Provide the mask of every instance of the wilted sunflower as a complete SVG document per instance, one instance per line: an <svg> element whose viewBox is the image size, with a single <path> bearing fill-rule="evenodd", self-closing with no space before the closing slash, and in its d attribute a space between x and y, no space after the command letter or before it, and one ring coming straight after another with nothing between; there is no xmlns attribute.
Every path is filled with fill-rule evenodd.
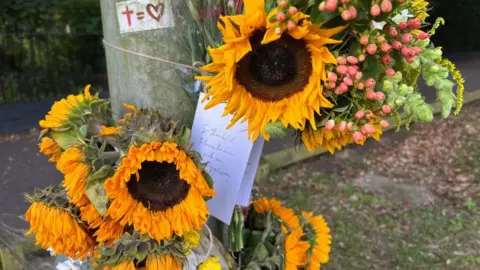
<svg viewBox="0 0 480 270"><path fill-rule="evenodd" d="M65 175L62 185L66 190L72 204L80 208L80 217L85 221L93 228L97 228L103 221L102 217L91 203L85 192L86 187L89 174L91 173L91 167L85 163L85 153L78 147L71 147L64 152L57 163L57 169Z"/></svg>
<svg viewBox="0 0 480 270"><path fill-rule="evenodd" d="M162 270L167 269L178 270L182 269L183 262L186 258L187 251L184 247L184 242L175 239L170 241L166 244L162 241L156 241L147 236L134 231L132 234L126 233L114 241L112 245L99 247L97 255L94 260L97 265L104 267L104 270L134 270L138 269L149 270Z"/></svg>
<svg viewBox="0 0 480 270"><path fill-rule="evenodd" d="M272 212L274 216L276 216L287 228L291 230L296 228L300 226L300 223L298 218L295 214L293 210L289 208L281 206L281 202L275 198L269 199L265 197L256 200L252 202L254 209L256 213L261 214L268 212Z"/></svg>
<svg viewBox="0 0 480 270"><path fill-rule="evenodd" d="M307 263L307 252L310 248L310 244L306 241L301 240L303 233L302 228L299 227L294 230L286 237L284 245L285 259L284 258L285 264L285 270L297 270L301 266L305 266Z"/></svg>
<svg viewBox="0 0 480 270"><path fill-rule="evenodd" d="M306 218L305 231L310 243L310 248L308 252L308 263L306 267L307 270L316 270L320 269L320 265L328 262L329 258L329 254L331 250L331 239L330 230L325 220L322 216L315 216L311 213L303 213L302 215Z"/></svg>
<svg viewBox="0 0 480 270"><path fill-rule="evenodd" d="M68 204L66 196L64 192L55 187L49 187L42 191L38 191L33 195L27 195L27 199L32 203L26 213L25 218L30 224L30 228L25 235L35 234L36 244L45 249L52 248L56 254L64 254L74 259L80 259L85 260L95 246L95 241L88 232L88 228L84 225L76 214L77 211L73 206Z"/></svg>
<svg viewBox="0 0 480 270"><path fill-rule="evenodd" d="M353 137L351 132L345 131L339 131L336 127L332 130L328 130L323 127L317 130L312 130L314 129L310 127L308 127L302 131L301 138L307 149L311 152L315 151L319 148L323 148L328 150L332 155L336 150L340 150L345 146L354 142ZM376 132L370 136L379 142L382 133L382 128L380 124L373 124ZM368 137L366 137L360 142L355 142L358 144L363 145Z"/></svg>
<svg viewBox="0 0 480 270"><path fill-rule="evenodd" d="M140 147L131 146L127 155L123 158L114 175L105 182L105 188L107 192L107 197L113 200L106 213L106 214L123 225L131 225L142 234L147 234L152 238L157 240L170 239L174 231L179 237L186 231L201 228L205 222L206 218L209 213L204 197L210 197L215 195L215 191L209 186L202 173L191 158L173 142L152 142L144 144Z"/></svg>
<svg viewBox="0 0 480 270"><path fill-rule="evenodd" d="M107 242L105 243L111 244L115 240L119 238L123 235L124 231L124 226L120 225L117 221L112 220L111 218L107 217L105 221L102 222L96 231L94 235L96 238L97 242L102 243Z"/></svg>
<svg viewBox="0 0 480 270"><path fill-rule="evenodd" d="M50 156L49 162L56 162L60 159L62 152L62 150L55 141L50 138L46 137L43 137L39 145L39 148L40 152L47 156Z"/></svg>
<svg viewBox="0 0 480 270"><path fill-rule="evenodd" d="M123 118L118 120L118 123L123 123L127 120L133 117L136 112L137 112L137 108L133 105L127 104L122 104L124 108L130 111L130 112L125 113L124 117Z"/></svg>
<svg viewBox="0 0 480 270"><path fill-rule="evenodd" d="M41 120L39 124L41 127L46 129L51 128L61 128L68 124L69 118L80 110L83 111L90 101L99 98L91 95L89 90L91 86L87 85L84 90L84 94L74 95L70 95L65 99L55 102L51 109L46 116L45 120Z"/></svg>
<svg viewBox="0 0 480 270"><path fill-rule="evenodd" d="M261 134L267 141L270 137L264 130L267 124L279 121L286 127L290 125L296 129L303 129L308 119L315 130L316 126L314 118L315 112L320 115L320 107L329 108L333 106L322 94L323 88L321 80L326 81L325 64L336 64L336 60L325 45L340 42L329 38L345 28L322 29L320 25L312 25L308 15L298 12L290 18L296 25L287 29L286 22L280 26L271 22L279 10L274 9L267 16L264 5L264 0L244 0L245 14L241 15L221 17L218 26L223 35L224 45L208 50L214 62L201 68L202 70L218 74L214 76L201 76L196 78L207 82L208 91L204 99L211 98L205 108L209 108L226 101L224 115L234 114L230 126L239 121L248 121L248 135L253 141Z"/></svg>
<svg viewBox="0 0 480 270"><path fill-rule="evenodd" d="M104 270L144 270L167 270L165 269L174 270L182 270L181 263L172 256L168 255L163 256L155 257L147 257L145 264L142 264L137 267L134 261L125 261L113 267L105 267Z"/></svg>

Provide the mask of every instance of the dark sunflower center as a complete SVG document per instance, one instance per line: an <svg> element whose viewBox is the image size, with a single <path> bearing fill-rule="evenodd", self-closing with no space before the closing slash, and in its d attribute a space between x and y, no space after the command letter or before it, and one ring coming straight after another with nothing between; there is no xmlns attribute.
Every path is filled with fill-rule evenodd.
<svg viewBox="0 0 480 270"><path fill-rule="evenodd" d="M185 199L191 186L185 181L179 178L179 174L174 164L163 162L164 163L152 162L143 162L142 167L139 171L140 181L137 181L134 174L127 185L129 192L134 199L141 202L145 207L156 211L161 210L163 211L176 205Z"/></svg>
<svg viewBox="0 0 480 270"><path fill-rule="evenodd" d="M253 49L237 63L236 79L249 92L256 98L266 101L277 101L291 96L296 93L301 92L308 83L312 71L311 56L306 46L305 41L295 39L287 34L282 35L280 39L262 46L261 41L265 35L265 31L256 31L250 39L250 43Z"/></svg>

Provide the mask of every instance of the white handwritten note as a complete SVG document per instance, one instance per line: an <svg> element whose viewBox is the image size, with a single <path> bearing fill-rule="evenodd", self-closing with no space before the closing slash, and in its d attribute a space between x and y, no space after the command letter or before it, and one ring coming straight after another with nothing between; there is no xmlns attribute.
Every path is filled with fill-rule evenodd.
<svg viewBox="0 0 480 270"><path fill-rule="evenodd" d="M127 33L163 28L174 27L174 20L171 2L171 0L129 0L131 1L120 2L116 3L117 18L119 23L120 33Z"/></svg>
<svg viewBox="0 0 480 270"><path fill-rule="evenodd" d="M247 166L241 185L239 193L236 204L243 206L248 206L250 201L251 192L252 190L255 177L258 167L263 148L264 143L264 139L260 137L254 144L248 161Z"/></svg>
<svg viewBox="0 0 480 270"><path fill-rule="evenodd" d="M246 179L252 176L254 177L259 158L251 158L253 143L248 139L247 132L247 123L238 123L229 129L226 129L231 119L230 116L222 117L224 109L224 105L218 105L207 110L204 109L205 104L200 102L204 96L203 92L198 103L192 129L192 134L191 141L193 145L193 149L202 155L203 162L208 162L207 171L213 179L215 189L217 194L213 199L209 200L208 205L211 214L226 224L230 224L232 214L235 205L239 196L243 181L245 181L245 187L250 189L250 190L241 192L250 193L253 182L253 179ZM245 176L247 165L250 160L252 173L248 173L249 176ZM244 194L242 194L242 203L244 200ZM263 144L257 144L261 148Z"/></svg>

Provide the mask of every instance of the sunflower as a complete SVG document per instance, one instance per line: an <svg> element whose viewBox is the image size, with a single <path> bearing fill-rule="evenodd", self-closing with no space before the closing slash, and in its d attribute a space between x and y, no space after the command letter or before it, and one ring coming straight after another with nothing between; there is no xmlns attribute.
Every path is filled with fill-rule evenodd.
<svg viewBox="0 0 480 270"><path fill-rule="evenodd" d="M85 193L86 183L87 185L87 179L91 169L88 165L84 163L85 155L83 151L78 147L72 147L67 149L58 161L57 164L57 169L65 175L65 178L62 185L66 188L71 203L75 204L76 206L81 207L88 205L90 202L88 198Z"/></svg>
<svg viewBox="0 0 480 270"><path fill-rule="evenodd" d="M313 130L311 127L307 127L306 129L302 131L301 138L306 147L308 151L312 152L319 148L323 148L328 150L332 155L336 150L340 150L345 146L354 142L351 132L345 131L339 131L336 127L332 130L328 130L323 127L317 130ZM372 122L376 132L370 136L379 142L382 133L382 128L380 124L376 124ZM361 141L356 143L362 145L363 145L368 137L366 137Z"/></svg>
<svg viewBox="0 0 480 270"><path fill-rule="evenodd" d="M306 241L302 241L301 238L303 236L303 232L301 227L299 227L294 230L286 237L284 245L285 253L285 270L297 270L298 267L306 265L307 261L307 252L310 248L310 244Z"/></svg>
<svg viewBox="0 0 480 270"><path fill-rule="evenodd" d="M57 162L61 156L62 152L62 150L55 141L50 138L46 137L43 137L39 145L40 151L43 155L50 156L49 162Z"/></svg>
<svg viewBox="0 0 480 270"><path fill-rule="evenodd" d="M289 19L296 26L287 28L286 22L280 26L271 22L278 12L278 8L273 10L267 16L264 6L264 0L244 0L245 14L241 15L221 17L218 26L223 35L224 45L217 48L210 48L209 52L213 60L211 64L202 67L203 71L216 73L216 76L199 76L197 79L207 82L206 86L209 90L204 99L212 98L207 104L206 109L226 101L224 115L233 114L229 128L238 121L248 121L248 135L254 141L260 134L268 140L269 136L265 129L267 124L279 121L284 127L291 126L297 129L304 129L307 119L315 130L316 126L314 118L315 112L320 114L320 107L329 108L333 106L323 95L322 80L326 81L325 64L336 64L336 60L325 45L339 43L339 41L328 38L342 31L344 27L323 30L320 25L312 25L308 16L299 11Z"/></svg>
<svg viewBox="0 0 480 270"><path fill-rule="evenodd" d="M74 259L80 259L85 260L95 246L95 242L88 232L89 231L75 214L77 210L66 202L65 194L54 187L50 187L46 189L38 192L31 196L27 194L27 199L32 202L25 215L26 220L30 223L30 228L25 235L35 234L36 244L45 249L52 248L55 253L59 254L63 254Z"/></svg>
<svg viewBox="0 0 480 270"><path fill-rule="evenodd" d="M162 256L149 256L144 263L139 265L141 266L136 266L134 261L129 261L127 260L113 267L107 267L109 266L104 267L104 270L144 270L178 270L182 269L181 262L170 255L166 255Z"/></svg>
<svg viewBox="0 0 480 270"><path fill-rule="evenodd" d="M65 99L55 102L51 109L48 113L44 120L39 121L40 126L45 129L52 128L61 128L68 124L70 116L75 113L80 109L82 110L91 101L97 98L96 96L92 96L89 91L91 86L87 85L84 90L84 93L77 95L70 95Z"/></svg>
<svg viewBox="0 0 480 270"><path fill-rule="evenodd" d="M296 228L300 226L300 223L298 218L295 214L293 210L289 208L281 206L280 201L274 198L270 199L263 197L252 202L254 209L256 213L261 214L268 212L272 212L274 216L276 216L287 228L291 230Z"/></svg>
<svg viewBox="0 0 480 270"><path fill-rule="evenodd" d="M197 270L221 270L221 266L219 262L218 263L219 259L218 257L210 257L204 261L198 266Z"/></svg>
<svg viewBox="0 0 480 270"><path fill-rule="evenodd" d="M329 258L329 254L331 250L331 239L330 230L325 220L322 216L314 216L310 213L304 213L302 214L306 219L305 230L310 233L307 233L310 243L310 248L308 252L309 258L308 263L306 267L307 270L316 270L320 269L320 265L328 262Z"/></svg>
<svg viewBox="0 0 480 270"><path fill-rule="evenodd" d="M172 232L181 237L185 231L201 228L205 222L206 218L209 213L204 198L214 196L215 192L209 185L202 173L191 158L173 142L153 142L144 144L140 147L131 146L127 155L123 158L114 175L105 182L105 188L107 192L107 197L112 200L106 214L122 225L131 225L142 234L147 234L152 238L157 240L168 239L172 238Z"/></svg>
<svg viewBox="0 0 480 270"><path fill-rule="evenodd" d="M98 228L103 222L103 218L91 203L85 192L88 177L91 172L90 166L85 163L85 153L78 147L71 147L64 152L57 163L57 169L63 173L65 176L62 186L67 190L67 194L69 197L69 201L80 208L80 215L81 219L89 224L90 228Z"/></svg>
<svg viewBox="0 0 480 270"><path fill-rule="evenodd" d="M107 244L111 244L115 240L119 238L123 235L124 231L124 226L121 225L117 222L111 219L112 218L108 218L103 222L101 223L99 227L96 231L94 235L96 238L97 242L102 243L106 242Z"/></svg>

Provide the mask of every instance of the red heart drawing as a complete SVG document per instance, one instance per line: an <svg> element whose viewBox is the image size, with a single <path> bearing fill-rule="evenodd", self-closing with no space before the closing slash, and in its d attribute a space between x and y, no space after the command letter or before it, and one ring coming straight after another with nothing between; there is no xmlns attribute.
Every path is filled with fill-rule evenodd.
<svg viewBox="0 0 480 270"><path fill-rule="evenodd" d="M151 17L159 22L161 19L164 13L165 6L164 3L159 3L156 5L149 3L146 7L147 12Z"/></svg>

